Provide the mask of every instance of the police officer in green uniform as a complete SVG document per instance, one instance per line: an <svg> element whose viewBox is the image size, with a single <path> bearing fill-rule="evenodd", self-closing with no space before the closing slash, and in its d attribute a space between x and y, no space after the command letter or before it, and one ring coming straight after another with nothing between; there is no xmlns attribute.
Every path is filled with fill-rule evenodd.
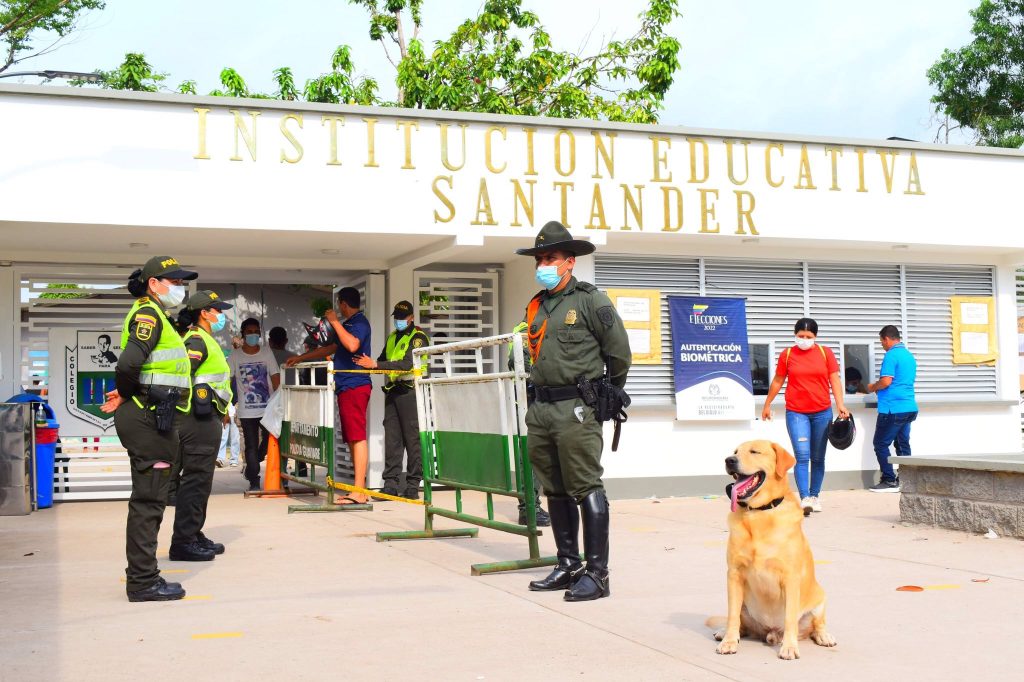
<svg viewBox="0 0 1024 682"><path fill-rule="evenodd" d="M102 412L113 413L117 435L129 454L132 478L132 487L126 527L126 588L129 602L180 600L186 594L179 583L168 583L160 575L156 558L157 538L167 498L171 471L179 451L178 420L190 410L191 388L190 364L184 342L164 310L180 305L186 296L183 281L196 279L197 273L182 269L177 260L166 255L152 258L129 278L128 291L137 297L123 323L121 343L122 349L115 371L115 390L108 393Z"/></svg>
<svg viewBox="0 0 1024 682"><path fill-rule="evenodd" d="M413 323L414 311L411 302L402 300L395 305L392 314L395 330L389 335L383 351L376 361L364 355L354 358L354 362L362 368L389 370L383 388L386 395L383 425L385 430L385 464L383 473L384 485L382 492L411 499L419 499L419 488L422 477L422 461L413 368L414 364L413 350L430 345L430 340L425 332ZM399 481L402 473L403 453L408 457L404 488L399 489ZM424 372L428 369L425 357L419 368Z"/></svg>
<svg viewBox="0 0 1024 682"><path fill-rule="evenodd" d="M212 486L217 454L232 398L229 366L223 352L211 334L224 328L226 321L224 311L234 307L221 300L215 292L201 289L190 296L178 319L178 329L187 329L184 339L192 374L192 410L180 419L180 466L181 476L176 497L174 530L169 551L170 559L178 561L208 561L225 551L224 545L212 541L202 533Z"/></svg>
<svg viewBox="0 0 1024 682"><path fill-rule="evenodd" d="M528 456L547 497L552 530L557 548L558 564L547 578L529 583L531 591L565 590L566 601L585 601L609 596L609 506L602 481L603 430L595 415L593 391L601 386L607 368L607 385L623 388L632 359L625 327L608 297L591 284L579 281L572 274L576 256L591 254L595 248L590 242L575 240L563 225L554 221L547 223L538 234L533 248L520 249L515 253L536 258L536 280L545 288L530 301L525 319L530 354L533 362L530 377L534 395L526 416ZM579 525L582 516L586 566L581 560L578 543Z"/></svg>

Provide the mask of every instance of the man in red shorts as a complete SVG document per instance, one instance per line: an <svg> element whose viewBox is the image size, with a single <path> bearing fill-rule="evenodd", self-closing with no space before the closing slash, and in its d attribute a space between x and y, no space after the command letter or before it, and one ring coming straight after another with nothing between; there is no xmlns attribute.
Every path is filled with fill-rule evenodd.
<svg viewBox="0 0 1024 682"><path fill-rule="evenodd" d="M338 309L328 311L324 317L332 326L334 333L333 342L302 355L287 359L284 365L289 367L298 363L320 359L333 355L333 365L336 370L360 370L352 358L371 353L371 327L360 308L360 295L357 289L346 287L337 292ZM372 390L370 375L343 372L335 374L336 389L342 437L349 447L354 465L354 486L365 488L368 463L368 449L366 425L367 407ZM352 493L338 500L338 504L361 504L367 502L367 496L360 494Z"/></svg>

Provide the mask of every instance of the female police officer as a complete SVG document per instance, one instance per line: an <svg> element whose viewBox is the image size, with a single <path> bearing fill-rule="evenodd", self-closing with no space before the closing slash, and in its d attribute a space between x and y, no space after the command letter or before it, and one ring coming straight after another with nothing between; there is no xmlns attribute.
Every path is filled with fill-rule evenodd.
<svg viewBox="0 0 1024 682"><path fill-rule="evenodd" d="M224 552L224 545L210 540L202 533L223 428L232 398L229 367L223 352L210 333L222 330L227 319L222 311L232 309L233 305L223 302L214 291L200 290L193 294L179 314L178 328L185 331L184 338L192 372L192 411L180 419L180 466L181 476L176 496L174 528L169 554L170 559L180 561L207 561Z"/></svg>
<svg viewBox="0 0 1024 682"><path fill-rule="evenodd" d="M191 382L188 356L184 343L165 311L180 304L185 298L183 280L196 279L197 273L184 270L174 258L159 255L147 261L143 268L132 273L128 285L129 292L138 297L124 320L121 339L122 351L116 367L115 390L108 393L102 412L114 414L116 433L129 454L132 473L132 487L126 527L127 593L129 601L159 601L180 599L186 595L179 583L168 583L160 576L156 559L157 537L167 498L171 468L179 450L178 415L190 410Z"/></svg>

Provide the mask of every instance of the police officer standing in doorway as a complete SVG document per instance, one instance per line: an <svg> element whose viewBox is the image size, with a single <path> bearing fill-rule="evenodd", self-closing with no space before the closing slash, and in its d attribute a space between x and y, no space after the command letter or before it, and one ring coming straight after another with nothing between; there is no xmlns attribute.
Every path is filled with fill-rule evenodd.
<svg viewBox="0 0 1024 682"><path fill-rule="evenodd" d="M354 362L362 368L389 370L383 388L386 395L383 425L385 430L385 464L383 473L384 485L382 492L411 499L419 499L419 488L422 477L422 461L413 368L414 364L413 350L430 345L430 340L425 332L414 324L414 310L411 303L403 300L395 304L392 315L395 329L389 335L384 349L376 361L364 355L354 358ZM404 486L399 489L403 455L408 455ZM427 361L425 357L419 367L424 373L427 369Z"/></svg>
<svg viewBox="0 0 1024 682"><path fill-rule="evenodd" d="M594 252L592 243L575 239L559 221L547 223L537 235L534 248L520 249L515 253L536 258L536 280L545 288L530 301L525 318L532 365L530 377L534 395L526 416L528 455L548 500L552 531L557 548L558 564L546 578L529 583L531 591L565 590L565 601L585 601L609 596L609 506L602 481L603 419L613 418L627 402L623 390L632 357L625 328L609 298L592 284L579 281L572 275L576 257ZM578 540L581 515L586 565L580 558Z"/></svg>
<svg viewBox="0 0 1024 682"><path fill-rule="evenodd" d="M177 561L208 561L225 551L224 545L212 541L202 533L212 486L217 455L232 398L229 366L223 352L211 334L224 328L226 321L224 311L233 308L212 291L200 290L189 297L186 307L179 313L178 328L185 330L184 341L188 354L192 378L192 410L180 418L180 466L181 475L176 498L174 528L168 558Z"/></svg>
<svg viewBox="0 0 1024 682"><path fill-rule="evenodd" d="M128 506L126 552L128 565L126 570L127 596L131 602L176 600L185 597L185 592L179 583L168 583L160 575L156 558L157 538L166 503L172 467L179 453L178 419L189 411L191 402L191 375L189 359L183 340L165 311L181 304L185 297L184 281L196 279L197 273L182 269L176 259L159 255L147 261L143 268L132 273L128 283L128 292L137 297L123 323L121 342L122 351L115 370L115 390L106 394L107 401L101 408L104 413L113 413L117 435L129 454L132 478L132 491Z"/></svg>

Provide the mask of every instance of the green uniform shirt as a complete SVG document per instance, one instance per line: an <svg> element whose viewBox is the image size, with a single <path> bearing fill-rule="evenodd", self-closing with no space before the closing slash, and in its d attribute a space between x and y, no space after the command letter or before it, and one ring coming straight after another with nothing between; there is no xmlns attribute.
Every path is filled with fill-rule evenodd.
<svg viewBox="0 0 1024 682"><path fill-rule="evenodd" d="M608 296L589 283L578 282L574 276L563 290L555 293L545 291L540 293L541 302L530 331L535 333L547 319L547 327L538 358L531 368L530 382L537 386L574 386L580 374L591 380L603 376L606 360L611 382L618 387L624 386L631 361L631 353L625 327Z"/></svg>

